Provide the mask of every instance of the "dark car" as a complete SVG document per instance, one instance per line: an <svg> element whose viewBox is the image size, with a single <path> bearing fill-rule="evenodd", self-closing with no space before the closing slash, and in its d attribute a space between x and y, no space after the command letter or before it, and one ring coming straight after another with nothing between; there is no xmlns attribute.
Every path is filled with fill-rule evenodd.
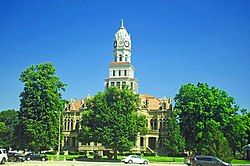
<svg viewBox="0 0 250 166"><path fill-rule="evenodd" d="M215 157L211 156L196 156L192 158L191 163L192 166L231 166L231 164L223 161Z"/></svg>
<svg viewBox="0 0 250 166"><path fill-rule="evenodd" d="M48 157L45 155L43 155L39 153L30 153L25 156L25 157L27 161L33 160L46 161L48 160Z"/></svg>
<svg viewBox="0 0 250 166"><path fill-rule="evenodd" d="M19 162L17 161L21 162L24 162L25 161L25 157L21 154L14 152L8 152L7 154L9 163L10 162L14 161L15 162Z"/></svg>

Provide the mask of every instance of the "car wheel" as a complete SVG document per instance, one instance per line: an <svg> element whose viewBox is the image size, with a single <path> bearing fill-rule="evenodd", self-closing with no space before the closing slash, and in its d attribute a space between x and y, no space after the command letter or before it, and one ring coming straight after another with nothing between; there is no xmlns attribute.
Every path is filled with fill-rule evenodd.
<svg viewBox="0 0 250 166"><path fill-rule="evenodd" d="M146 164L144 165L148 164L148 161L144 161L143 164Z"/></svg>
<svg viewBox="0 0 250 166"><path fill-rule="evenodd" d="M29 157L25 159L28 161L30 161L30 157Z"/></svg>
<svg viewBox="0 0 250 166"><path fill-rule="evenodd" d="M1 162L1 164L5 164L6 160L4 157Z"/></svg>
<svg viewBox="0 0 250 166"><path fill-rule="evenodd" d="M128 163L131 164L134 162L131 160L129 160Z"/></svg>
<svg viewBox="0 0 250 166"><path fill-rule="evenodd" d="M45 158L41 158L41 161L45 161Z"/></svg>

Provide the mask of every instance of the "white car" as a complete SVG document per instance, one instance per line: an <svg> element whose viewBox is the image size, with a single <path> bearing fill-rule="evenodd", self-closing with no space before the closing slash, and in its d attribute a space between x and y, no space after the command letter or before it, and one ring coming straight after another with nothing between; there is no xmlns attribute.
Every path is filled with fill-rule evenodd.
<svg viewBox="0 0 250 166"><path fill-rule="evenodd" d="M149 164L149 161L148 160L141 157L137 155L131 155L127 156L125 159L121 160L126 164L129 163L130 164L134 163L143 164Z"/></svg>
<svg viewBox="0 0 250 166"><path fill-rule="evenodd" d="M3 164L8 160L6 149L0 149L0 163Z"/></svg>

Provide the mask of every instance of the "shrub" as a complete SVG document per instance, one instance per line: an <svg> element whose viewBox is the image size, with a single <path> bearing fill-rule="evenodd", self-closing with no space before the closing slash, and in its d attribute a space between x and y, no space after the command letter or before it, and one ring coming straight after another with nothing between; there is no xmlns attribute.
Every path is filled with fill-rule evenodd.
<svg viewBox="0 0 250 166"><path fill-rule="evenodd" d="M71 151L69 151L68 154L71 155L79 155L79 152Z"/></svg>
<svg viewBox="0 0 250 166"><path fill-rule="evenodd" d="M45 152L45 154L52 155L54 155L58 153L55 151L47 151L49 152Z"/></svg>
<svg viewBox="0 0 250 166"><path fill-rule="evenodd" d="M83 155L86 156L87 154L87 152L86 151L83 151L79 152L79 155Z"/></svg>
<svg viewBox="0 0 250 166"><path fill-rule="evenodd" d="M156 156L156 153L147 152L143 154L145 155L143 156Z"/></svg>
<svg viewBox="0 0 250 166"><path fill-rule="evenodd" d="M98 153L94 153L94 154L93 158L96 159L100 159L101 157Z"/></svg>

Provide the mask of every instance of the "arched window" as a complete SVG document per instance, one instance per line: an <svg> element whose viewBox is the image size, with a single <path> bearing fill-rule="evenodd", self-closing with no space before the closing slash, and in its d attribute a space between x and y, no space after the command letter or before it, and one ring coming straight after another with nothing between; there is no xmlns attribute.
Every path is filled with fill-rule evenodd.
<svg viewBox="0 0 250 166"><path fill-rule="evenodd" d="M119 55L119 60L121 63L122 59L122 55Z"/></svg>
<svg viewBox="0 0 250 166"><path fill-rule="evenodd" d="M68 123L67 130L70 130L70 120L68 118Z"/></svg>
<svg viewBox="0 0 250 166"><path fill-rule="evenodd" d="M150 127L152 131L154 127L153 128L154 125L153 120L152 118L150 121Z"/></svg>
<svg viewBox="0 0 250 166"><path fill-rule="evenodd" d="M153 124L154 122L153 126L153 130L157 130L158 126L157 123L157 119L154 119L154 120Z"/></svg>
<svg viewBox="0 0 250 166"><path fill-rule="evenodd" d="M79 120L76 120L76 130L79 130Z"/></svg>
<svg viewBox="0 0 250 166"><path fill-rule="evenodd" d="M66 130L67 128L67 122L65 118L64 123L63 129Z"/></svg>
<svg viewBox="0 0 250 166"><path fill-rule="evenodd" d="M73 119L71 119L71 130L74 130L74 126Z"/></svg>
<svg viewBox="0 0 250 166"><path fill-rule="evenodd" d="M161 118L160 120L160 130L164 129L163 128L163 123Z"/></svg>
<svg viewBox="0 0 250 166"><path fill-rule="evenodd" d="M166 119L163 119L163 127L166 127Z"/></svg>
<svg viewBox="0 0 250 166"><path fill-rule="evenodd" d="M126 54L125 59L126 63L128 60L128 56Z"/></svg>

